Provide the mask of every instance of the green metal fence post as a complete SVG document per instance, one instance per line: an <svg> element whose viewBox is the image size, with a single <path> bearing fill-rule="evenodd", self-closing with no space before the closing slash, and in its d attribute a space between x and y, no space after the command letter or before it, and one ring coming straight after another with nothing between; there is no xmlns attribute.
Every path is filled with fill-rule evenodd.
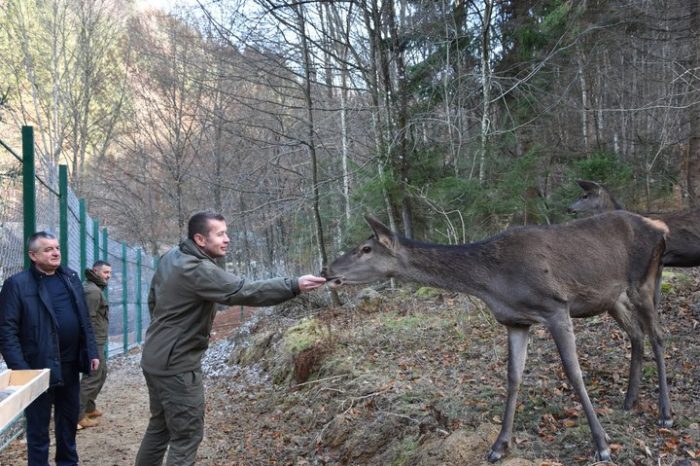
<svg viewBox="0 0 700 466"><path fill-rule="evenodd" d="M142 339L142 253L141 249L137 249L136 264L136 318L135 322L136 328L136 342L140 344Z"/></svg>
<svg viewBox="0 0 700 466"><path fill-rule="evenodd" d="M103 228L102 233L102 260L108 262L108 233L106 228ZM105 296L108 303L110 302L109 291L109 287L104 289ZM107 343L107 349L105 350L106 358L109 358L109 341ZM96 255L96 260L99 260L99 255ZM99 235L95 235L98 239L97 241L99 242ZM109 339L109 334L107 338Z"/></svg>
<svg viewBox="0 0 700 466"><path fill-rule="evenodd" d="M127 248L126 243L122 242L122 291L123 323L123 345L124 353L128 352L128 303L127 305L128 297L128 289L127 258Z"/></svg>
<svg viewBox="0 0 700 466"><path fill-rule="evenodd" d="M106 228L103 228L103 235L102 260L109 262L108 257L109 252L108 245L109 238L108 237L108 232Z"/></svg>
<svg viewBox="0 0 700 466"><path fill-rule="evenodd" d="M99 222L93 219L92 229L93 239L93 263L100 259L100 247Z"/></svg>
<svg viewBox="0 0 700 466"><path fill-rule="evenodd" d="M69 241L68 222L68 185L67 166L62 163L59 167L59 192L60 218L59 222L60 226L61 265L65 267L68 265L69 254L68 239Z"/></svg>
<svg viewBox="0 0 700 466"><path fill-rule="evenodd" d="M93 255L92 262L93 264L99 260L101 260L102 255L100 253L101 249L103 249L100 245L100 234L99 221L93 219L92 222L93 248ZM104 355L105 359L109 359L109 334L108 338L103 348ZM107 286L103 291L108 303L109 301L109 289ZM106 248L106 240L103 247ZM106 229L105 234L106 236Z"/></svg>
<svg viewBox="0 0 700 466"><path fill-rule="evenodd" d="M85 270L87 267L87 232L86 217L87 219L85 200L80 198L79 202L80 232L80 274L81 280L85 280Z"/></svg>
<svg viewBox="0 0 700 466"><path fill-rule="evenodd" d="M36 232L36 201L35 178L34 139L33 126L22 126L23 165L23 203L24 209L23 213L24 243L24 264L25 268L29 268L31 262L26 249L28 240L31 235Z"/></svg>

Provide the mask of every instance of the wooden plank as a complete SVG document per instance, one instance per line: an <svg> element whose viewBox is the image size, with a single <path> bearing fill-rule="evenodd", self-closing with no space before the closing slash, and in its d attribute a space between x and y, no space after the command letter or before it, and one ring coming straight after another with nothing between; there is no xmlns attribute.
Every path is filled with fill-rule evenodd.
<svg viewBox="0 0 700 466"><path fill-rule="evenodd" d="M0 374L0 432L4 429L33 401L49 387L50 369L40 369L38 370L7 370Z"/></svg>
<svg viewBox="0 0 700 466"><path fill-rule="evenodd" d="M1 390L8 386L10 383L11 370L4 370L0 375L0 390Z"/></svg>

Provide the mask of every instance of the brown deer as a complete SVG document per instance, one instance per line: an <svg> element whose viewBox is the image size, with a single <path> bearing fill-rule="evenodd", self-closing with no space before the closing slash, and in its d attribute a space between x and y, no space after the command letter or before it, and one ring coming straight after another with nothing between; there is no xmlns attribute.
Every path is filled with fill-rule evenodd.
<svg viewBox="0 0 700 466"><path fill-rule="evenodd" d="M518 227L482 241L455 246L416 242L398 235L372 217L365 217L374 233L370 238L333 262L323 272L332 286L368 283L394 277L476 296L485 302L498 322L506 326L508 333L508 377L507 398L500 432L487 457L492 463L503 457L510 445L517 398L526 360L529 328L534 324L545 324L557 345L565 371L582 405L590 427L598 460L610 460L610 452L604 431L595 413L585 387L578 359L571 318L595 316L607 311L630 336L632 351L628 390L623 407L630 409L638 397L641 374L644 334L650 338L658 369L660 426L672 426L672 418L666 377L662 334L656 320L654 296L660 280L664 236L667 231L663 223L620 210L559 225Z"/></svg>
<svg viewBox="0 0 700 466"><path fill-rule="evenodd" d="M661 261L665 266L688 267L700 266L700 208L660 213L642 213L641 215L661 220L669 227L669 234L666 240L666 248ZM585 180L576 181L584 192L566 209L571 213L579 215L595 214L615 210L624 210L623 206L616 201L607 188L596 182Z"/></svg>

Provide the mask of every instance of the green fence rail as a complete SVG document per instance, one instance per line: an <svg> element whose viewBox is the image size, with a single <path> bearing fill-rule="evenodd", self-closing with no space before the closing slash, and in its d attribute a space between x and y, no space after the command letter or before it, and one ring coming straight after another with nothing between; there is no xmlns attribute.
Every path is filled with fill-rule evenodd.
<svg viewBox="0 0 700 466"><path fill-rule="evenodd" d="M23 126L22 131L22 155L17 154L7 142L0 140L0 287L6 278L28 267L30 262L26 250L26 241L32 233L43 230L54 233L59 239L62 252L62 264L79 272L84 279L86 269L99 259L111 263L113 273L107 291L110 308L109 340L105 350L107 358L126 352L141 343L143 338L142 330L148 325L150 317L146 307L149 286L156 260L141 249L110 238L106 228L102 228L97 220L90 217L85 200L78 198L69 185L67 167L36 163L33 126ZM0 433L0 451L22 432L20 417ZM0 357L0 368L5 368L4 362Z"/></svg>

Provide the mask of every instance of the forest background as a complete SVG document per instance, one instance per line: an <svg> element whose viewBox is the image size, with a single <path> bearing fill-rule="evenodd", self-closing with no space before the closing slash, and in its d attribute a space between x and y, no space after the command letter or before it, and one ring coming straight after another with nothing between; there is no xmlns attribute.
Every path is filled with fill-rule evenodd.
<svg viewBox="0 0 700 466"><path fill-rule="evenodd" d="M670 210L700 205L700 1L410 0L285 1L273 0L194 0L164 12L127 0L0 0L0 142L19 149L22 124L35 126L38 170L55 179L57 163L67 164L72 187L112 235L157 254L180 240L190 213L207 207L222 212L229 221L231 241L229 263L237 272L254 278L317 270L344 247L369 233L361 217L372 212L409 237L450 244L479 239L513 225L567 221L566 207L578 193L576 178L605 182L629 209ZM0 182L20 175L13 166L0 164Z"/></svg>

